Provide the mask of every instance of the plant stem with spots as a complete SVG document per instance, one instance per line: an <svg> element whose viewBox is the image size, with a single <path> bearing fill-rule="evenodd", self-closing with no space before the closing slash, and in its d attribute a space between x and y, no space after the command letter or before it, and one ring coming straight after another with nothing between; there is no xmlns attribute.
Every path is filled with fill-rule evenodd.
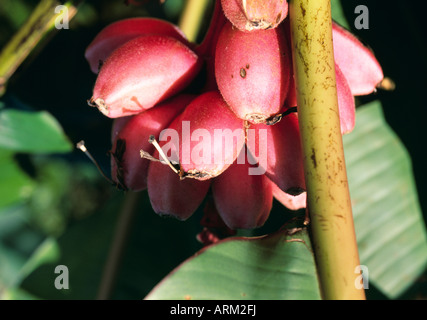
<svg viewBox="0 0 427 320"><path fill-rule="evenodd" d="M307 191L307 207L310 213L313 247L315 252L321 289L324 299L365 299L364 290L356 287L355 282L360 275L355 273L356 266L360 265L354 227L350 195L348 185L342 138L341 134L336 87L334 55L333 54L331 9L329 0L291 0L289 10L291 26L293 54L300 129L304 156L304 167Z"/></svg>
<svg viewBox="0 0 427 320"><path fill-rule="evenodd" d="M50 33L55 30L55 21L61 18L61 12L57 13L55 10L62 2L55 0L41 0L29 18L2 50L0 54L0 96L4 94L8 80L22 63L40 42ZM67 1L64 5L68 11L68 21L78 12L76 6L80 1Z"/></svg>

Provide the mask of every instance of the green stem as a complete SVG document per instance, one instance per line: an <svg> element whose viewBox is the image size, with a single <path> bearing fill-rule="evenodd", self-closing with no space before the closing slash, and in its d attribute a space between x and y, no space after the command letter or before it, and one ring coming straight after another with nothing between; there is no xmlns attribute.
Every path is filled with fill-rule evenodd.
<svg viewBox="0 0 427 320"><path fill-rule="evenodd" d="M62 3L55 0L41 0L29 18L25 23L13 37L0 53L0 96L4 94L7 83L16 70L44 37L55 29L55 22L62 13L55 13L55 8ZM76 14L77 10L74 4L80 1L69 1L64 4L68 10L68 19L70 20Z"/></svg>
<svg viewBox="0 0 427 320"><path fill-rule="evenodd" d="M333 54L331 9L329 0L290 0L290 15L294 65L298 105L298 112L304 157L304 167L307 191L307 205L310 216L314 248L322 292L324 299L366 299L363 289L356 288L355 281L358 275L354 271L360 265L351 206L340 125L336 87L334 54Z"/></svg>
<svg viewBox="0 0 427 320"><path fill-rule="evenodd" d="M187 0L187 1L180 19L179 24L180 28L191 42L195 42L197 38L206 10L210 4L210 0Z"/></svg>

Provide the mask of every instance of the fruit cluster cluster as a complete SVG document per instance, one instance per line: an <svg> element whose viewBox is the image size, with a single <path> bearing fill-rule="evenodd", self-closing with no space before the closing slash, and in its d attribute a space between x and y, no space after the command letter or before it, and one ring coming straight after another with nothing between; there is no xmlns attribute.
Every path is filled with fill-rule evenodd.
<svg viewBox="0 0 427 320"><path fill-rule="evenodd" d="M292 56L287 0L256 1L252 0L218 0L210 27L203 42L199 45L189 42L178 28L168 22L151 18L132 18L113 23L102 30L88 47L85 55L93 72L98 74L89 104L96 107L105 115L115 119L112 132L112 177L121 188L137 191L147 189L153 209L159 214L171 215L183 220L189 218L208 195L213 201L214 209L228 228L254 228L263 225L269 215L274 197L290 209L305 208L303 164L298 122L296 92L293 76ZM370 50L346 30L334 23L333 34L338 99L342 133L351 132L355 123L354 96L368 94L374 91L383 78L381 67ZM192 82L201 80L200 74L206 76L199 92L187 90ZM262 167L259 173L249 170Z"/></svg>

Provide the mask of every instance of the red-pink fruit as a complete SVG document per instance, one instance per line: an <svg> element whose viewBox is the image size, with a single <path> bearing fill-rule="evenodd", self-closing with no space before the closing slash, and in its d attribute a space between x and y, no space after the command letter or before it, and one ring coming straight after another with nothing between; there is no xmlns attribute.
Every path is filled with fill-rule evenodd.
<svg viewBox="0 0 427 320"><path fill-rule="evenodd" d="M269 29L277 27L286 17L288 13L288 4L286 0L220 0L225 14L235 27L242 31L248 31L264 29Z"/></svg>
<svg viewBox="0 0 427 320"><path fill-rule="evenodd" d="M149 167L147 184L148 188L148 193L153 210L157 213L161 215L173 216L181 220L185 220L191 216L198 208L207 194L211 181L201 181L193 179L182 179L166 165L158 162L151 162ZM153 156L159 157L157 150Z"/></svg>
<svg viewBox="0 0 427 320"><path fill-rule="evenodd" d="M200 61L197 55L186 46L179 41L169 37L153 35L147 35L130 40L111 54L104 64L97 78L90 102L98 107L100 111L110 118L114 118L136 114L151 108L156 104L172 96L187 86L196 75L200 66Z"/></svg>
<svg viewBox="0 0 427 320"><path fill-rule="evenodd" d="M233 28L232 24L228 22L224 26L217 44L215 60L215 71L218 87L225 100L239 118L255 123L263 123L269 118L277 114L282 107L288 91L291 73L290 56L283 28L249 32L243 32Z"/></svg>
<svg viewBox="0 0 427 320"><path fill-rule="evenodd" d="M203 230L196 236L197 240L205 246L215 243L222 239L232 236L236 235L237 231L229 228L222 219L217 210L214 200L212 196L207 196L204 202L203 215L200 221L201 226L203 226Z"/></svg>
<svg viewBox="0 0 427 320"><path fill-rule="evenodd" d="M304 192L298 195L292 195L287 193L283 191L275 184L270 180L271 188L272 186L273 194L274 198L287 208L291 210L297 210L301 209L306 208L307 194L308 193Z"/></svg>
<svg viewBox="0 0 427 320"><path fill-rule="evenodd" d="M355 103L354 98L351 91L346 79L344 75L341 71L339 66L336 63L335 67L336 71L336 81L339 112L341 131L343 135L352 131L355 125Z"/></svg>
<svg viewBox="0 0 427 320"><path fill-rule="evenodd" d="M361 43L354 35L337 24L333 22L333 40L335 61L338 65L346 79L353 95L365 95L374 92L384 77L382 69L372 51Z"/></svg>
<svg viewBox="0 0 427 320"><path fill-rule="evenodd" d="M212 186L212 191L216 207L220 215L229 228L234 229L251 229L262 226L267 219L271 210L273 197L272 185L265 175L250 175L249 172L250 165L248 159L243 163L238 165L237 161L213 181ZM242 148L242 152L245 160L246 148Z"/></svg>
<svg viewBox="0 0 427 320"><path fill-rule="evenodd" d="M266 169L265 175L277 185L282 190L292 195L297 195L304 191L305 185L303 166L303 155L301 145L297 115L293 113L284 117L281 121L274 125L270 126L261 124L252 126L248 131L247 146L260 165Z"/></svg>
<svg viewBox="0 0 427 320"><path fill-rule="evenodd" d="M178 157L181 168L181 175L185 177L205 180L218 176L234 162L237 156L244 145L245 139L244 123L234 115L217 91L211 91L201 95L191 102L182 114L172 122L168 129L171 137L176 136L175 140L179 140L179 145L169 142L160 144L167 155Z"/></svg>
<svg viewBox="0 0 427 320"><path fill-rule="evenodd" d="M129 18L112 23L99 32L97 35L87 48L85 52L85 56L90 65L91 70L95 73L98 73L100 64L104 62L113 51L128 41L143 35L159 35L171 37L176 39L189 46L189 43L185 36L179 28L171 23L163 20L152 18Z"/></svg>
<svg viewBox="0 0 427 320"><path fill-rule="evenodd" d="M147 180L148 193L153 210L160 215L173 216L181 220L186 220L195 212L202 202L206 195L210 187L211 181L201 181L193 179L182 179L167 166L159 162L151 162L148 171L148 182ZM155 151L154 156L159 158L159 153Z"/></svg>
<svg viewBox="0 0 427 320"><path fill-rule="evenodd" d="M112 141L113 142L111 162L112 171L111 172L113 180L126 189L137 191L146 189L147 185L147 174L150 161L141 157L140 149L150 154L154 154L154 147L148 140L151 135L158 136L162 129L166 128L183 110L195 96L182 94L170 99L147 111L134 116L119 118L114 121Z"/></svg>

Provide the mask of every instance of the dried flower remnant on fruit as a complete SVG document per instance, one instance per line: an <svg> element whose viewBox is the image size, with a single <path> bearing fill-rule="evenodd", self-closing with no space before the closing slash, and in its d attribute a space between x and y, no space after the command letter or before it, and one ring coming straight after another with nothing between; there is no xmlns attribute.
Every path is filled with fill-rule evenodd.
<svg viewBox="0 0 427 320"><path fill-rule="evenodd" d="M153 135L150 135L149 140L150 143L153 144L156 149L161 157L163 161L159 161L161 162L168 165L172 170L174 172L180 176L182 176L182 170L179 164L180 163L172 163L165 154L162 149Z"/></svg>
<svg viewBox="0 0 427 320"><path fill-rule="evenodd" d="M174 118L181 113L188 104L194 99L195 95L184 94L180 94L159 104L152 108L142 113L133 116L117 118L113 121L112 136L112 153L121 152L120 149L121 144L120 140L126 140L126 149L122 155L119 168L115 159L111 156L111 175L113 180L117 182L122 175L125 184L129 190L136 191L146 190L147 186L146 183L149 164L151 159L148 158L155 150L154 146L149 142L150 135L159 136L162 130L166 128ZM141 148L145 153L143 158L141 158L140 152Z"/></svg>
<svg viewBox="0 0 427 320"><path fill-rule="evenodd" d="M266 30L278 27L281 22L287 17L288 11L288 4L286 0L221 0L222 7L226 16L235 27L242 31L248 32L259 30Z"/></svg>

